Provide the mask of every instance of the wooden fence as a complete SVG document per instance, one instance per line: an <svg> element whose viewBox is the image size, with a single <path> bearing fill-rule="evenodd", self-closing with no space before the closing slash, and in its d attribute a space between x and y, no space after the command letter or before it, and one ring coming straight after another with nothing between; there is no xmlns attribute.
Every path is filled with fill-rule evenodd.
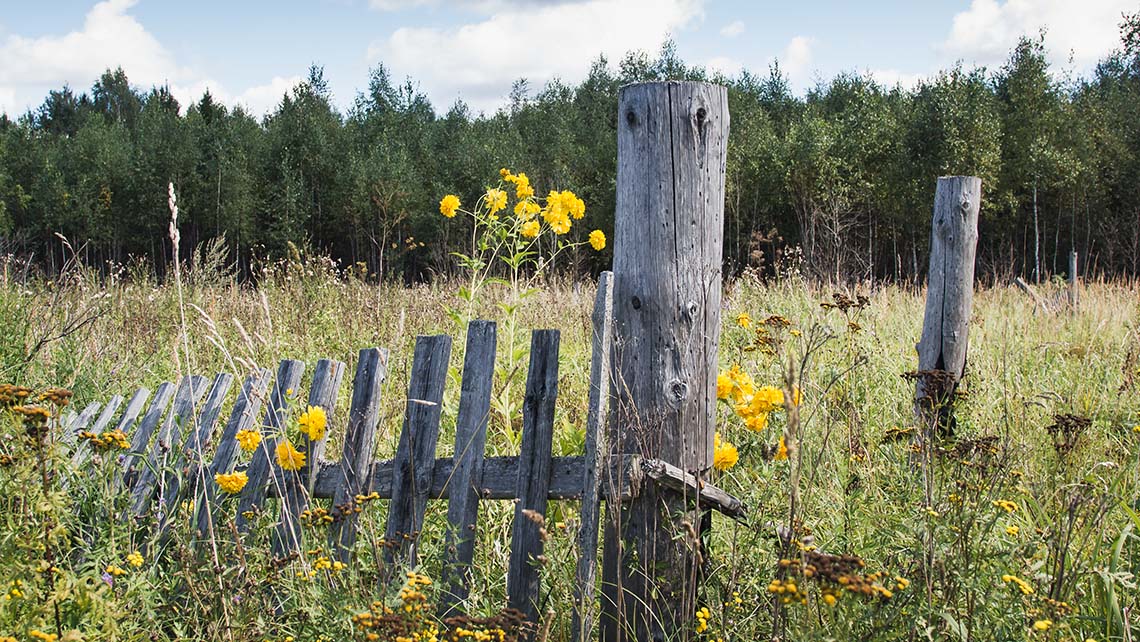
<svg viewBox="0 0 1140 642"><path fill-rule="evenodd" d="M282 360L274 377L268 370L257 370L245 378L219 437L215 429L235 377L222 373L211 379L192 375L158 387L153 396L141 388L127 401L116 395L104 405L93 403L65 422L65 435L75 446L74 461L81 466L92 453L75 435L117 429L131 436L131 445L116 478L116 489L130 494L129 513L140 527L150 524L165 535L181 502L193 499L196 537L212 538L222 504L214 474L234 471L240 430L260 429L261 440L245 470L248 480L238 499L235 517L239 531L249 533L251 515L276 509L271 541L273 557L284 560L318 544L306 542L301 517L315 500L331 500L328 546L336 560L349 562L357 535L357 498L374 493L391 500L387 514L385 564L414 566L423 552L419 538L428 499L448 500L439 609L443 617L462 613L470 584L479 506L481 500L516 500L507 581L508 605L521 611L532 623L538 621L542 579L536 561L543 552L542 521L549 499L581 499L573 624L576 639L591 639L598 609L595 593L600 501L621 502L633 499L654 482L692 498L699 509L715 508L738 518L745 510L739 501L665 461L609 452L605 445L612 333L613 279L608 271L601 276L593 318L593 356L585 453L573 457L551 456L558 381L559 330L535 330L532 335L524 402L520 455L488 458L484 455L496 351L496 324L477 320L468 325L453 457L436 458L442 403L452 342L447 335L421 336L416 340L403 423L395 456L391 461L373 459L382 385L388 372L389 352L375 348L360 350L339 462L324 458L326 437L296 445L307 456L304 468L287 472L274 462L291 392L300 388L305 363ZM330 427L346 364L323 359L316 364L306 404L325 409ZM275 509L266 499L277 498Z"/></svg>

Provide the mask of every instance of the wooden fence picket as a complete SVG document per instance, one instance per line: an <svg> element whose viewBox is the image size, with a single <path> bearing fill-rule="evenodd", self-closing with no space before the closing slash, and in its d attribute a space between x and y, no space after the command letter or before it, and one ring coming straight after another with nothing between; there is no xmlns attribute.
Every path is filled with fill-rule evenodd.
<svg viewBox="0 0 1140 642"><path fill-rule="evenodd" d="M463 613L462 603L467 599L473 562L476 527L485 457L486 435L489 417L497 342L496 323L489 321L472 321L468 326L459 404L455 430L454 469L449 481L450 491L447 513L448 528L445 537L443 573L438 611L444 618Z"/></svg>
<svg viewBox="0 0 1140 642"><path fill-rule="evenodd" d="M394 461L391 499L386 527L384 559L388 565L398 561L412 567L416 566L416 541L421 530L432 480L441 413L443 392L446 381L452 340L448 335L417 336L403 424Z"/></svg>
<svg viewBox="0 0 1140 642"><path fill-rule="evenodd" d="M560 334L558 330L537 330L532 333L531 350L523 408L523 430L519 459L516 508L514 517L507 589L508 605L524 613L528 621L537 622L541 580L538 566L544 549L544 527L539 522L545 519L550 481L554 414L558 380L558 363Z"/></svg>
<svg viewBox="0 0 1140 642"><path fill-rule="evenodd" d="M276 558L282 558L292 552L300 552L302 539L301 515L308 507L309 490L319 468L333 417L337 397L345 368L344 362L323 359L317 363L308 397L308 406L321 408L325 411L328 422L324 435L318 440L311 440L307 434L301 438L300 449L306 453L306 465L301 471L283 471L283 487L280 504L279 521L275 526L271 546L272 555Z"/></svg>
<svg viewBox="0 0 1140 642"><path fill-rule="evenodd" d="M354 498L370 486L375 446L375 435L379 417L381 394L380 388L387 375L388 353L386 349L371 348L360 351L354 382L352 401L339 469L340 478L334 494L333 520L328 535L329 547L336 559L347 564L356 541L357 515L354 509Z"/></svg>
<svg viewBox="0 0 1140 642"><path fill-rule="evenodd" d="M252 429L259 413L269 385L271 374L268 369L259 368L247 377L231 411L230 417L218 442L213 459L205 474L205 482L195 497L196 510L195 533L200 538L213 536L217 515L217 486L213 482L215 474L231 472L238 445L236 438L237 433L243 430Z"/></svg>
<svg viewBox="0 0 1140 642"><path fill-rule="evenodd" d="M149 508L160 480L165 473L172 456L172 451L181 441L181 433L184 427L190 427L195 407L206 391L206 378L198 375L189 375L182 378L169 414L164 422L152 446L145 466L140 470L138 479L131 490L130 505L130 514L137 518L142 517ZM164 514L172 507L159 508Z"/></svg>
<svg viewBox="0 0 1140 642"><path fill-rule="evenodd" d="M248 532L251 512L262 509L266 495L267 485L272 483L279 492L282 486L281 476L273 472L281 470L276 464L277 436L282 433L284 426L289 394L298 387L305 367L304 362L293 360L281 360L261 427L261 441L253 456L247 471L248 480L242 491L238 504L237 527L240 532Z"/></svg>
<svg viewBox="0 0 1140 642"><path fill-rule="evenodd" d="M146 455L151 435L159 424L174 395L176 388L175 384L166 381L158 387L148 409L133 434L129 451L125 454L120 470L116 476L115 486L116 491L126 488L132 488L137 477L137 464Z"/></svg>

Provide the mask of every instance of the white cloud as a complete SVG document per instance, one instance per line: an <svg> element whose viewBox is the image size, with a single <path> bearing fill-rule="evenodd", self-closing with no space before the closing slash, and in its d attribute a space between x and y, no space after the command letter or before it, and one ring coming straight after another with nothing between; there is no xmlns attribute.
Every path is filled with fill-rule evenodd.
<svg viewBox="0 0 1140 642"><path fill-rule="evenodd" d="M655 52L669 35L701 16L701 0L588 0L560 3L516 2L511 11L496 12L483 20L448 29L404 27L396 30L385 40L372 43L367 52L368 62L384 62L397 77L410 76L420 82L437 107L445 107L459 96L476 110L491 111L503 104L513 80L526 77L535 88L556 77L575 83L587 74L591 61L601 54L615 62L631 49Z"/></svg>
<svg viewBox="0 0 1140 642"><path fill-rule="evenodd" d="M726 25L720 29L720 34L725 37L731 38L741 35L745 30L745 26L744 22L740 20L736 20Z"/></svg>
<svg viewBox="0 0 1140 642"><path fill-rule="evenodd" d="M812 60L812 48L815 43L815 38L799 35L792 38L778 59L781 69L794 82L804 82L809 71Z"/></svg>
<svg viewBox="0 0 1140 642"><path fill-rule="evenodd" d="M305 80L303 76L296 75L288 77L275 77L267 84L252 87L245 90L230 102L243 105L247 112L255 116L260 116L275 109L281 102L283 96L298 84Z"/></svg>
<svg viewBox="0 0 1140 642"><path fill-rule="evenodd" d="M717 56L706 61L705 68L710 72L718 72L727 77L735 77L743 68L743 64L738 60L729 57Z"/></svg>
<svg viewBox="0 0 1140 642"><path fill-rule="evenodd" d="M1036 37L1042 29L1046 30L1045 46L1051 64L1066 66L1071 56L1075 66L1087 68L1119 45L1118 27L1124 13L1135 11L1135 2L1130 0L1084 0L1078 3L1071 0L972 0L969 8L955 15L950 32L939 49L952 57L985 66L998 66L1007 59L1010 51L1021 36Z"/></svg>
<svg viewBox="0 0 1140 642"><path fill-rule="evenodd" d="M13 34L0 41L0 112L15 116L39 105L50 91L68 84L77 93L85 91L108 69L122 67L133 85L143 89L168 84L173 94L184 106L199 99L207 88L220 102L245 104L256 116L277 104L282 94L297 78L274 78L269 84L248 89L234 97L219 83L197 70L178 64L171 53L128 12L139 0L106 0L95 5L86 15L81 29L64 34L29 37Z"/></svg>
<svg viewBox="0 0 1140 642"><path fill-rule="evenodd" d="M893 89L896 85L908 90L916 88L927 76L917 73L907 73L901 72L895 69L872 69L867 71L867 75L873 78L887 89Z"/></svg>

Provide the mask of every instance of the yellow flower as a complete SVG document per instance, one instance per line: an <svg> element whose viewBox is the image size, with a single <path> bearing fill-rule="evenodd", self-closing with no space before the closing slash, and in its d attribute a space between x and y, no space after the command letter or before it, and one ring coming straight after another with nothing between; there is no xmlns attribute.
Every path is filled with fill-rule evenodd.
<svg viewBox="0 0 1140 642"><path fill-rule="evenodd" d="M1017 504L1011 501L1007 500L993 500L992 503L993 506L1000 508L1004 510L1008 513L1011 513L1017 510Z"/></svg>
<svg viewBox="0 0 1140 642"><path fill-rule="evenodd" d="M506 208L507 196L506 192L501 189L495 188L491 188L486 193L486 197L485 204L488 209L489 214L494 215L498 212Z"/></svg>
<svg viewBox="0 0 1140 642"><path fill-rule="evenodd" d="M824 602L829 606L835 606L837 599L835 595L830 593L827 593L823 595Z"/></svg>
<svg viewBox="0 0 1140 642"><path fill-rule="evenodd" d="M529 182L529 179L525 173L520 173L512 177L512 181L516 187L516 198L520 199L520 200L529 198L534 195L534 191Z"/></svg>
<svg viewBox="0 0 1140 642"><path fill-rule="evenodd" d="M446 218L453 218L456 214L457 209L460 207L460 201L455 195L447 194L440 202L440 211Z"/></svg>
<svg viewBox="0 0 1140 642"><path fill-rule="evenodd" d="M324 437L327 424L327 416L325 410L319 406L308 406L307 410L299 417L298 421L301 431L307 435L311 441L318 441Z"/></svg>
<svg viewBox="0 0 1140 642"><path fill-rule="evenodd" d="M788 450L786 446L785 439L782 434L779 439L777 451L774 456L774 460L777 461L788 460Z"/></svg>
<svg viewBox="0 0 1140 642"><path fill-rule="evenodd" d="M761 413L749 417L745 419L745 424L747 428L756 432L763 431L767 424L769 415L766 413Z"/></svg>
<svg viewBox="0 0 1140 642"><path fill-rule="evenodd" d="M739 327L745 328L749 328L752 324L752 320L750 316L747 312L741 312L737 317L736 322Z"/></svg>
<svg viewBox="0 0 1140 642"><path fill-rule="evenodd" d="M1034 621L1033 628L1034 630L1042 632L1047 631L1051 628L1053 624L1050 619L1045 619L1041 620Z"/></svg>
<svg viewBox="0 0 1140 642"><path fill-rule="evenodd" d="M513 177L509 169L505 168L501 168L499 171L500 175L504 180L511 181Z"/></svg>
<svg viewBox="0 0 1140 642"><path fill-rule="evenodd" d="M1011 525L1006 527L1005 531L1008 535L1016 537L1019 533L1019 527L1015 525Z"/></svg>
<svg viewBox="0 0 1140 642"><path fill-rule="evenodd" d="M729 374L725 373L719 373L716 382L717 400L727 400L732 393L735 383Z"/></svg>
<svg viewBox="0 0 1140 642"><path fill-rule="evenodd" d="M305 464L306 457L304 453L297 450L290 441L284 439L277 445L276 452L276 457L278 465L283 469L289 471L293 471L300 470Z"/></svg>
<svg viewBox="0 0 1140 642"><path fill-rule="evenodd" d="M1008 584L1009 583L1016 585L1020 592L1024 595L1029 595L1034 593L1034 588L1026 581L1014 575L1007 574L1002 576L1002 581Z"/></svg>
<svg viewBox="0 0 1140 642"><path fill-rule="evenodd" d="M114 577L119 577L127 574L127 571L113 564L106 566L105 573Z"/></svg>
<svg viewBox="0 0 1140 642"><path fill-rule="evenodd" d="M525 237L530 238L537 237L540 231L540 223L536 220L528 220L520 227L520 234Z"/></svg>
<svg viewBox="0 0 1140 642"><path fill-rule="evenodd" d="M127 562L132 566L137 567L135 568L143 566L144 561L143 557L140 552L134 551L126 557Z"/></svg>
<svg viewBox="0 0 1140 642"><path fill-rule="evenodd" d="M552 231L559 235L565 234L570 230L571 224L570 218L563 213L563 214L553 220L549 221Z"/></svg>
<svg viewBox="0 0 1140 642"><path fill-rule="evenodd" d="M726 441L722 441L720 434L717 431L714 435L714 444L713 467L718 470L725 471L735 466L738 461L739 456L737 448L731 443Z"/></svg>
<svg viewBox="0 0 1140 642"><path fill-rule="evenodd" d="M600 251L604 249L606 245L606 238L604 234L600 229L596 229L589 234L589 243L596 251Z"/></svg>
<svg viewBox="0 0 1140 642"><path fill-rule="evenodd" d="M248 482L247 472L240 471L228 474L222 473L215 473L215 483L225 492L231 494L236 494L240 492Z"/></svg>
<svg viewBox="0 0 1140 642"><path fill-rule="evenodd" d="M57 634L46 633L37 629L33 629L27 634L31 637L42 641L43 642L55 642L58 638Z"/></svg>
<svg viewBox="0 0 1140 642"><path fill-rule="evenodd" d="M251 452L258 447L261 441L261 436L257 431L246 429L238 432L236 438L242 450L246 452Z"/></svg>
<svg viewBox="0 0 1140 642"><path fill-rule="evenodd" d="M565 214L562 197L562 193L557 191L551 190L547 197L547 204L543 215L549 223L552 218L557 218Z"/></svg>
<svg viewBox="0 0 1140 642"><path fill-rule="evenodd" d="M575 195L572 191L567 190L560 193L561 208L571 217L576 220L581 219L584 215L585 209L585 205L583 201Z"/></svg>

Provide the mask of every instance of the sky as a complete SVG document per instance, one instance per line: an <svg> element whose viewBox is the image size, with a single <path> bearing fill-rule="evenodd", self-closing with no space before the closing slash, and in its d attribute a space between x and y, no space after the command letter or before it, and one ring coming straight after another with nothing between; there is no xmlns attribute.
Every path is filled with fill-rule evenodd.
<svg viewBox="0 0 1140 642"><path fill-rule="evenodd" d="M742 68L762 74L776 61L798 94L845 71L870 74L884 84L908 87L956 64L999 68L1020 36L1044 33L1047 54L1056 74L1088 75L1098 60L1119 46L1119 25L1124 14L1140 11L1134 0L909 0L875 1L820 0L732 2L725 0L249 0L174 2L167 0L42 0L0 0L0 111L16 117L40 106L49 91L68 85L76 92L87 91L105 69L121 66L140 91L167 84L184 107L207 91L228 105L240 104L257 117L273 110L290 88L307 76L310 65L322 65L336 105L345 111L368 83L370 70L382 63L397 82L409 77L441 113L461 98L474 110L491 113L504 104L514 80L525 77L534 90L556 78L573 85L585 77L593 60L603 54L614 68L627 51L644 51L654 56L670 38L682 60L735 76Z"/></svg>

